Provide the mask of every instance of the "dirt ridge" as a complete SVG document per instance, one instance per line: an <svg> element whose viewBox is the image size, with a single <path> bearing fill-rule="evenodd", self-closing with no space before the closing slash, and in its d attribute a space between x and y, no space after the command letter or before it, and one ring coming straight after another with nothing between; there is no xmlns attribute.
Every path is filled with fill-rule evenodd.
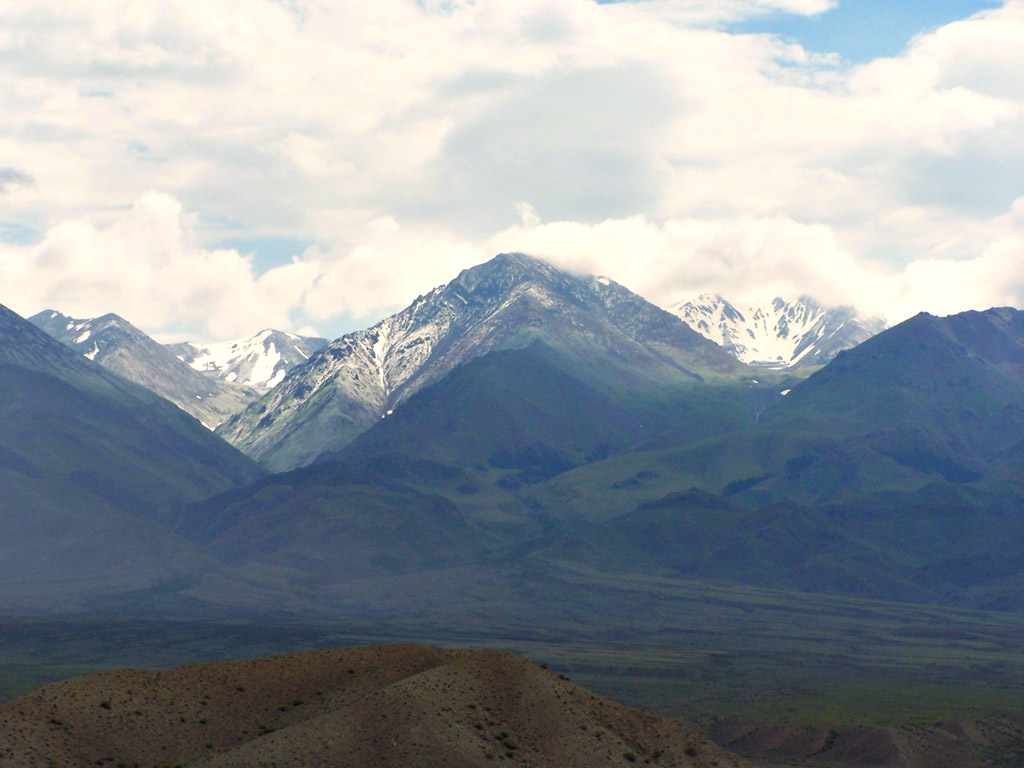
<svg viewBox="0 0 1024 768"><path fill-rule="evenodd" d="M611 765L748 768L749 764L683 724L604 699L522 657L498 650L450 650L414 645L390 645L316 651L241 661L191 665L164 671L123 670L99 672L48 686L0 706L0 768L28 768L72 765L169 767L176 766L320 766L324 768L447 766L454 768L499 765L562 768Z"/></svg>

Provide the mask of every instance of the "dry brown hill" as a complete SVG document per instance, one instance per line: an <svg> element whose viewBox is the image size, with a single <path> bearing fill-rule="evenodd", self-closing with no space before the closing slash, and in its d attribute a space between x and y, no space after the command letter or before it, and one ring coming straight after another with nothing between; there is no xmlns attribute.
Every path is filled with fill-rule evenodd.
<svg viewBox="0 0 1024 768"><path fill-rule="evenodd" d="M96 673L43 688L0 706L0 768L31 766L307 766L347 768L517 766L561 768L622 765L746 767L750 765L676 721L651 715L597 696L523 658L501 651L443 650L424 646L395 645L319 651L253 660L188 666L166 671L123 670Z"/></svg>

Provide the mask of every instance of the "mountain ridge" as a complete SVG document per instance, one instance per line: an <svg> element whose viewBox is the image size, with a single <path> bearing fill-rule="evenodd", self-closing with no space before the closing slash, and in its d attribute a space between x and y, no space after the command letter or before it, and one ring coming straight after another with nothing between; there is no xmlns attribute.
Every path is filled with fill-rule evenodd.
<svg viewBox="0 0 1024 768"><path fill-rule="evenodd" d="M139 589L212 566L208 556L166 527L167 518L179 505L248 483L260 474L255 465L172 403L84 357L8 309L0 305L0 486L0 580L5 586L0 602L4 610L38 609L45 605L56 611L80 609L81 602Z"/></svg>
<svg viewBox="0 0 1024 768"><path fill-rule="evenodd" d="M199 766L314 765L332 768L431 766L442 765L479 768L504 760L546 768L582 768L610 762L632 763L646 760L688 768L751 768L750 764L678 721L636 710L592 693L522 657L498 650L448 650L426 646L393 645L319 650L243 661L199 664L160 671L118 670L96 673L45 687L0 707L0 727L10 737L0 747L0 766L46 765L47 761L78 765L117 761L127 764L185 764Z"/></svg>
<svg viewBox="0 0 1024 768"><path fill-rule="evenodd" d="M254 388L210 379L192 370L165 347L120 316L110 313L95 318L75 319L51 309L33 315L29 321L59 341L100 365L172 402L211 429L258 397L260 392Z"/></svg>

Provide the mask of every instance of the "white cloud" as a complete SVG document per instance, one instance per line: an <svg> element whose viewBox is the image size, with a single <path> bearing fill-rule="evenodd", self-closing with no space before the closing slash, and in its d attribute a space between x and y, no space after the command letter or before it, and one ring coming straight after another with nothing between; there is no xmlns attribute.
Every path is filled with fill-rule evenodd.
<svg viewBox="0 0 1024 768"><path fill-rule="evenodd" d="M971 19L948 25L917 41L913 50L913 56L930 59L934 64L936 83L941 89L962 88L999 98L1024 99L1024 72L1020 70L1021 54L1021 40L1024 35L1024 3L1014 0L999 10L982 13Z"/></svg>
<svg viewBox="0 0 1024 768"><path fill-rule="evenodd" d="M853 256L828 225L800 223L788 217L680 218L656 223L641 215L591 224L573 221L543 222L530 204L518 205L521 222L481 241L461 240L442 228L402 226L391 217L380 217L361 229L356 245L316 246L257 277L250 259L234 250L207 250L195 244L193 220L173 197L150 192L102 225L84 218L58 223L36 246L0 246L0 278L13 309L27 315L51 307L81 318L113 311L167 339L158 329L187 327L202 338L235 338L265 327L292 329L309 317L317 326L342 316L368 324L499 252L521 250L577 274L606 274L663 307L711 290L737 301L809 294L828 304L851 304L895 322L923 310L943 314L998 305L1024 306L1024 196L1009 213L987 223L988 244L980 255L971 259L921 258L900 267ZM303 333L316 333L314 326L302 325Z"/></svg>
<svg viewBox="0 0 1024 768"><path fill-rule="evenodd" d="M663 0L663 5L668 6L677 18L689 24L704 24L739 21L757 15L773 13L785 13L809 16L819 15L838 5L838 0Z"/></svg>
<svg viewBox="0 0 1024 768"><path fill-rule="evenodd" d="M34 179L28 174L22 172L10 167L0 168L0 195L5 195L20 188L29 187L34 183Z"/></svg>
<svg viewBox="0 0 1024 768"><path fill-rule="evenodd" d="M641 216L589 225L573 222L538 223L530 221L499 234L489 242L490 250L517 250L540 256L569 271L609 275L662 307L710 291L741 301L808 294L830 305L853 305L896 323L920 311L945 314L1000 305L1024 306L1024 197L1014 205L1014 212L991 223L989 234L995 238L980 256L970 259L922 258L898 267L854 257L825 224L802 224L787 218L682 219L656 224Z"/></svg>
<svg viewBox="0 0 1024 768"><path fill-rule="evenodd" d="M144 328L161 329L202 319L201 331L213 337L230 337L245 334L260 326L291 327L290 312L301 300L316 275L309 265L298 262L278 267L257 278L249 259L233 250L205 250L194 243L193 219L183 213L179 202L164 194L146 193L129 209L119 212L108 223L100 224L88 219L69 220L54 226L38 244L30 246L0 246L0 283L4 286L5 300L14 310L26 315L51 307L73 316L90 317L114 311Z"/></svg>
<svg viewBox="0 0 1024 768"><path fill-rule="evenodd" d="M0 245L1 300L32 311L46 305L81 315L115 310L155 333L199 321L207 335L228 336L292 322L325 325L390 310L505 247L534 251L574 269L597 269L662 302L695 289L741 295L806 292L897 314L1021 298L1017 282L1019 237L1008 223L1024 171L1024 3L1020 0L918 37L902 55L854 67L769 36L728 34L725 22L766 12L820 15L834 0L669 0L600 4L584 0L207 0L187 7L157 0L0 0L0 234L13 226L41 233L34 246ZM312 249L261 275L245 255L210 245L233 238L281 237L317 243Z"/></svg>
<svg viewBox="0 0 1024 768"><path fill-rule="evenodd" d="M364 318L372 318L390 310L398 310L437 285L448 282L462 269L485 260L488 256L480 246L457 240L444 231L430 228L402 228L393 218L385 217L372 222L365 232L363 240L354 247L331 252L312 251L306 255L316 263L320 278L304 299L303 307L312 319L322 321L342 314Z"/></svg>

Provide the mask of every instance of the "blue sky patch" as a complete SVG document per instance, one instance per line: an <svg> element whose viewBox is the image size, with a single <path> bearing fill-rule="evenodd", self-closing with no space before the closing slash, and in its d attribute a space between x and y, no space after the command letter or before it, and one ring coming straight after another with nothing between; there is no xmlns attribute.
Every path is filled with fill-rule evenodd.
<svg viewBox="0 0 1024 768"><path fill-rule="evenodd" d="M755 17L727 27L730 31L750 33L769 33L798 41L805 49L818 53L839 53L846 61L856 64L900 54L914 37L985 10L1001 7L1002 3L989 0L937 0L902 2L887 0L841 0L838 6L821 15L810 17L779 13Z"/></svg>

